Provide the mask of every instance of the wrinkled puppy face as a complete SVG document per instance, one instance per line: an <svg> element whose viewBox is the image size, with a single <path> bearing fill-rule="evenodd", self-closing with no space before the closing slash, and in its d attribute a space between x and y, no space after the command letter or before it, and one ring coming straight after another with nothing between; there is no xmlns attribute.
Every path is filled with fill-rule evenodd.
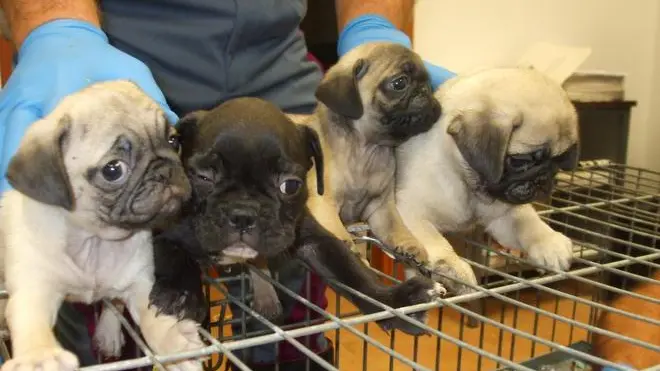
<svg viewBox="0 0 660 371"><path fill-rule="evenodd" d="M415 52L401 45L380 42L364 44L352 50L343 57L328 72L316 91L317 98L331 110L346 119L342 123L356 130L369 142L385 145L397 145L413 136L429 130L441 115L440 105L433 95L429 76L421 59Z"/></svg>
<svg viewBox="0 0 660 371"><path fill-rule="evenodd" d="M113 81L95 84L65 98L53 113L31 126L9 166L7 176L10 183L15 189L40 202L64 208L69 211L72 221L89 231L108 239L126 238L132 230L153 228L178 212L182 204L190 195L190 186L179 158L178 136L173 126L168 123L161 108L132 83L125 81Z"/></svg>
<svg viewBox="0 0 660 371"><path fill-rule="evenodd" d="M273 104L257 98L237 98L226 102L209 111L197 111L186 116L179 121L178 128L182 135L182 158L193 187L192 203L195 233L205 253L213 259L220 259L225 256L240 260L252 259L258 256L271 257L280 253L294 243L297 225L303 213L308 194L306 175L312 165L312 158L322 169L322 159L317 135L312 129L294 124ZM319 189L322 189L322 171L319 177Z"/></svg>
<svg viewBox="0 0 660 371"><path fill-rule="evenodd" d="M445 109L448 133L454 138L458 149L465 162L477 175L476 186L491 197L512 204L528 203L551 192L554 184L554 177L559 170L571 170L576 166L579 155L578 119L574 108L561 86L535 70L519 68L501 68L487 70L471 75L461 76L450 82L438 92L438 96Z"/></svg>

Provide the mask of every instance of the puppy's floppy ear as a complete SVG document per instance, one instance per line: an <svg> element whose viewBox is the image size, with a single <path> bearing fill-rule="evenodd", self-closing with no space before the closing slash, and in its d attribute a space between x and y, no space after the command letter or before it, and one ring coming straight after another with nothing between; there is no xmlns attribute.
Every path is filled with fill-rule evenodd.
<svg viewBox="0 0 660 371"><path fill-rule="evenodd" d="M319 195L323 195L324 191L324 159L320 140L317 132L313 129L305 125L300 125L298 130L299 130L307 145L307 152L309 157L313 158L316 173L317 191Z"/></svg>
<svg viewBox="0 0 660 371"><path fill-rule="evenodd" d="M463 112L456 115L448 126L447 131L453 138L466 162L488 183L497 183L503 175L505 156L515 124L511 121L503 123L491 122L492 118L487 112Z"/></svg>
<svg viewBox="0 0 660 371"><path fill-rule="evenodd" d="M17 151L8 164L6 176L9 183L14 189L33 199L45 204L61 207L69 211L73 210L74 204L74 196L64 162L63 147L69 139L71 128L71 119L70 115L63 115L54 126L53 123L54 118L45 118L32 124L34 127L29 128ZM54 127L45 130L48 125Z"/></svg>
<svg viewBox="0 0 660 371"><path fill-rule="evenodd" d="M198 122L209 112L205 110L198 110L189 113L180 118L175 125L175 128L180 137L180 141L182 145L182 150L181 154L183 158L190 156L188 148L192 148L196 136L198 131Z"/></svg>
<svg viewBox="0 0 660 371"><path fill-rule="evenodd" d="M361 118L364 112L364 108L360 96L358 83L367 71L369 67L368 61L362 59L358 59L351 68L340 69L338 68L331 69L319 85L315 93L316 98L336 113L354 120Z"/></svg>
<svg viewBox="0 0 660 371"><path fill-rule="evenodd" d="M569 171L573 170L577 167L580 155L580 148L579 143L575 143L566 151L555 158L556 163L560 169Z"/></svg>
<svg viewBox="0 0 660 371"><path fill-rule="evenodd" d="M196 133L198 128L197 123L209 112L205 110L198 110L189 113L180 118L175 125L176 130L181 137L181 142L185 141L185 139L189 139L193 138Z"/></svg>

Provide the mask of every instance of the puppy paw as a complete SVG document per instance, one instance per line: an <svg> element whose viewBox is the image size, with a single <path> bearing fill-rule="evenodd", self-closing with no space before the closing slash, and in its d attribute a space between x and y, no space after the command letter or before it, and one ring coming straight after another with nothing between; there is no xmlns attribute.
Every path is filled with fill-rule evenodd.
<svg viewBox="0 0 660 371"><path fill-rule="evenodd" d="M198 290L193 291L156 282L150 294L150 304L157 308L158 312L167 315L171 315L183 319L183 318L192 319L197 322L202 323L208 315L208 306L203 293Z"/></svg>
<svg viewBox="0 0 660 371"><path fill-rule="evenodd" d="M392 289L392 308L397 308L426 303L431 302L447 294L445 287L424 277L417 276L403 282ZM399 318L395 317L387 320L380 321L379 324L386 332L392 329L398 329L410 335L420 335L425 333L425 331L413 324ZM409 313L408 316L421 322L426 324L427 316L426 310L421 312Z"/></svg>
<svg viewBox="0 0 660 371"><path fill-rule="evenodd" d="M432 278L433 280L442 284L451 292L455 295L460 295L467 294L478 291L469 285L477 286L478 284L476 277L472 268L468 263L458 257L449 259L438 259L431 263L429 267L432 273Z"/></svg>
<svg viewBox="0 0 660 371"><path fill-rule="evenodd" d="M283 308L281 303L276 295L274 297L269 295L270 296L255 296L252 303L252 309L270 321L273 321L277 319L281 316L283 312Z"/></svg>
<svg viewBox="0 0 660 371"><path fill-rule="evenodd" d="M43 348L35 349L8 360L2 365L2 371L48 371L53 370L62 371L77 370L79 367L79 362L76 356L72 353L60 347L54 347L52 348Z"/></svg>
<svg viewBox="0 0 660 371"><path fill-rule="evenodd" d="M167 370L163 370L157 366L156 369L160 371L202 371L204 368L202 363L194 361L184 361L186 362L170 363L164 364Z"/></svg>
<svg viewBox="0 0 660 371"><path fill-rule="evenodd" d="M538 242L528 248L527 252L529 260L535 263L551 269L565 271L570 268L573 257L573 245L572 240L561 233L554 232L549 234Z"/></svg>
<svg viewBox="0 0 660 371"><path fill-rule="evenodd" d="M198 332L198 324L191 320L183 320L179 321L175 318L171 316L159 315L154 322L142 329L148 344L157 355L171 355L202 348L204 344ZM174 370L187 371L201 371L203 367L203 359L194 359L192 360L183 360L178 362L166 364L168 371Z"/></svg>
<svg viewBox="0 0 660 371"><path fill-rule="evenodd" d="M415 243L405 243L395 246L396 253L403 255L405 259L410 260L414 260L420 263L424 263L428 262L429 257L426 249Z"/></svg>
<svg viewBox="0 0 660 371"><path fill-rule="evenodd" d="M189 320L184 320L177 323L175 335L172 341L173 344L168 345L170 354L203 348L204 344L199 335L197 322ZM209 358L199 359L185 360L175 363L167 365L168 371L203 371L203 361Z"/></svg>
<svg viewBox="0 0 660 371"><path fill-rule="evenodd" d="M108 309L104 309L102 312L96 327L93 339L101 355L110 358L117 358L121 356L121 350L125 344L125 340L120 321L114 313Z"/></svg>

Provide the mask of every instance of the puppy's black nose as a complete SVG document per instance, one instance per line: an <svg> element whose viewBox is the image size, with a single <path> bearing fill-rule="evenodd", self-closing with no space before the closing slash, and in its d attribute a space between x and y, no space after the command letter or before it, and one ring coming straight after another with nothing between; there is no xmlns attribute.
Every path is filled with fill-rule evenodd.
<svg viewBox="0 0 660 371"><path fill-rule="evenodd" d="M256 225L257 218L256 211L248 209L233 209L230 213L229 218L229 222L230 226L236 229L242 230L246 230L251 229Z"/></svg>

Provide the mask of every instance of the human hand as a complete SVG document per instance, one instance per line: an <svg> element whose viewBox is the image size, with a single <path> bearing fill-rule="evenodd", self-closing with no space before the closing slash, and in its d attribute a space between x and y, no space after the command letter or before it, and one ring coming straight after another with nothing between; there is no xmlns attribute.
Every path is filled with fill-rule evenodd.
<svg viewBox="0 0 660 371"><path fill-rule="evenodd" d="M58 104L62 98L96 82L117 79L128 79L136 83L150 96L162 106L172 124L178 119L168 106L164 97L147 66L135 58L111 46L104 32L90 23L71 19L62 19L46 23L36 28L26 37L18 51L18 62L10 77L0 92L0 162L0 193L11 188L5 176L10 158L14 155L27 128L35 121L50 113Z"/></svg>
<svg viewBox="0 0 660 371"><path fill-rule="evenodd" d="M401 44L411 48L411 42L409 37L403 32L399 30L389 21L382 16L369 14L358 17L349 22L340 33L338 43L338 56L342 56L355 47L368 42L385 41L393 42ZM424 62L431 79L431 84L434 91L447 80L455 76L455 73L426 61Z"/></svg>

